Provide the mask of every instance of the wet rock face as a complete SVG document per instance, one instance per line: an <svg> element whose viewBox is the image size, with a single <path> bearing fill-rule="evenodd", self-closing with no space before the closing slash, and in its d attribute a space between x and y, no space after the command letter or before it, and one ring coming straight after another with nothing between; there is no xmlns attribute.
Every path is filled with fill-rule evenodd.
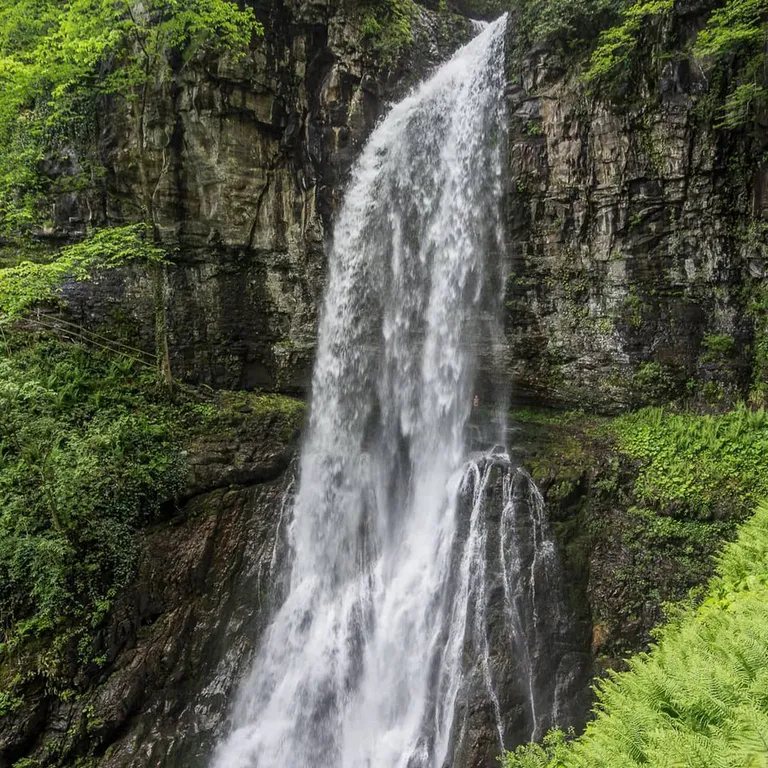
<svg viewBox="0 0 768 768"><path fill-rule="evenodd" d="M206 766L213 745L224 728L224 717L269 616L268 608L274 592L279 516L289 481L284 479L241 490L220 490L194 500L186 509L190 516L202 515L200 521L150 537L136 587L125 599L128 620L140 618L139 638L134 649L124 651L105 685L90 700L101 721L91 737L111 746L105 764L115 768Z"/></svg>
<svg viewBox="0 0 768 768"><path fill-rule="evenodd" d="M573 601L567 586L572 575L569 563L564 561L557 550L544 501L527 473L513 460L490 456L479 461L482 474L491 462L495 470L480 502L485 512L483 591L475 583L465 645L466 679L458 698L454 729L454 750L445 768L492 768L497 765L502 743L507 749L542 738L551 727L583 729L591 704L589 685L594 672L590 651L591 625L587 601ZM468 492L462 502L462 527L466 527L473 502Z"/></svg>
<svg viewBox="0 0 768 768"><path fill-rule="evenodd" d="M174 375L184 380L228 389L275 389L286 392L304 392L309 381L326 267L325 246L331 234L331 219L341 197L349 169L369 132L386 109L469 36L467 20L419 6L412 22L413 42L386 64L361 34L361 4L355 0L257 0L253 5L266 30L245 61L223 57L194 63L176 72L151 101L145 147L140 149L156 183L154 202L159 232L174 251L166 285L169 344ZM151 283L143 270L125 269L99 275L92 284L70 286L68 296L75 320L93 329L121 332L151 352L153 343L154 301ZM124 103L104 105L102 144L108 175L104 208L94 214L114 223L139 217L140 186L136 158L137 141Z"/></svg>
<svg viewBox="0 0 768 768"><path fill-rule="evenodd" d="M743 137L718 133L696 113L695 99L704 89L701 72L685 61L670 64L653 92L643 94L636 105L609 106L586 96L580 81L547 51L537 50L515 67L508 90L510 152L507 185L507 230L510 273L505 292L509 368L518 400L613 409L673 398L695 383L705 386L714 399L746 395L755 372L754 343L762 324L748 309L757 291L764 291L767 249L750 217L764 217L765 169L756 165L757 150ZM720 339L720 350L712 350L712 338Z"/></svg>

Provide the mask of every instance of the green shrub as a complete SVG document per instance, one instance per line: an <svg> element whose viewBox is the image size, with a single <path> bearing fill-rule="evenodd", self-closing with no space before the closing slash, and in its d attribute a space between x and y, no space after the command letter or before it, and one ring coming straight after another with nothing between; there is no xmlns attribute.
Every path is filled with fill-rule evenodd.
<svg viewBox="0 0 768 768"><path fill-rule="evenodd" d="M600 33L597 47L590 58L589 66L584 75L585 81L601 88L613 87L631 81L640 56L645 60L648 54L647 48L641 45L644 38L652 27L671 13L673 6L673 0L639 0L623 11L620 23ZM643 66L647 71L647 60Z"/></svg>
<svg viewBox="0 0 768 768"><path fill-rule="evenodd" d="M670 368L656 361L641 363L633 377L631 383L631 395L634 402L641 404L668 402L675 397L679 390L679 384Z"/></svg>
<svg viewBox="0 0 768 768"><path fill-rule="evenodd" d="M726 334L706 334L702 341L702 346L704 350L702 357L702 362L709 362L720 363L725 362L732 356L734 349L734 339L730 336Z"/></svg>
<svg viewBox="0 0 768 768"><path fill-rule="evenodd" d="M367 4L363 17L361 28L362 35L371 45L385 64L391 63L404 47L412 42L413 38L412 34L411 23L415 10L413 0L380 0Z"/></svg>
<svg viewBox="0 0 768 768"><path fill-rule="evenodd" d="M25 260L14 266L0 268L0 324L16 321L37 304L56 302L59 288L66 279L86 280L94 269L118 266L124 262L161 263L165 260L165 252L154 244L150 228L142 223L120 227L108 228L97 231L82 242L64 249L52 259L42 262Z"/></svg>
<svg viewBox="0 0 768 768"><path fill-rule="evenodd" d="M752 348L752 355L753 365L750 401L757 405L763 405L766 401L768 394L768 286L762 283L748 289L747 315L752 320L754 329L754 338ZM766 234L761 228L760 233Z"/></svg>
<svg viewBox="0 0 768 768"><path fill-rule="evenodd" d="M518 33L529 46L543 43L569 54L580 55L590 50L601 31L615 22L619 17L619 13L626 4L626 0L550 0L546 3L535 0L520 0L510 3L517 16Z"/></svg>
<svg viewBox="0 0 768 768"><path fill-rule="evenodd" d="M154 375L137 368L134 363L89 349L43 337L35 341L20 335L6 336L5 357L0 358L0 623L5 637L0 649L8 653L28 638L76 626L96 627L106 615L117 591L133 577L137 556L136 530L159 516L163 502L173 498L185 477L186 465L179 441L183 410L157 394Z"/></svg>
<svg viewBox="0 0 768 768"><path fill-rule="evenodd" d="M609 428L617 437L620 450L642 462L635 490L638 498L658 509L670 511L681 510L687 515L704 519L715 517L736 517L768 495L768 415L764 409L752 410L742 404L730 412L720 415L700 415L692 413L676 413L660 408L648 408L620 417L612 422Z"/></svg>
<svg viewBox="0 0 768 768"><path fill-rule="evenodd" d="M725 81L726 91L724 100L719 109L718 126L731 129L740 127L750 121L768 101L765 76L766 54L765 40L768 29L768 0L729 0L723 6L714 10L703 30L699 33L694 46L694 55L704 61L716 81Z"/></svg>

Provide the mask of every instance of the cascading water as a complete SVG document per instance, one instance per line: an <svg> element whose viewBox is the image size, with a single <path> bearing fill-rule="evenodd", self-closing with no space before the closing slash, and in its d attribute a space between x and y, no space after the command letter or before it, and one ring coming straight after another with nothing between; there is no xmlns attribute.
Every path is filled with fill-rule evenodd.
<svg viewBox="0 0 768 768"><path fill-rule="evenodd" d="M356 167L336 225L314 377L311 419L301 457L299 486L288 536L290 575L283 604L276 613L233 711L233 731L214 756L215 768L282 768L305 765L315 768L441 768L450 758L458 698L465 683L462 656L469 635L484 662L484 678L495 707L499 741L503 739L498 699L494 698L485 627L486 494L492 465L466 464L465 428L472 409L475 330L479 324L488 254L497 250L500 234L504 108L504 19L491 24L389 114L373 133ZM469 524L461 526L467 493L472 498ZM517 611L513 587L507 596L510 611Z"/></svg>

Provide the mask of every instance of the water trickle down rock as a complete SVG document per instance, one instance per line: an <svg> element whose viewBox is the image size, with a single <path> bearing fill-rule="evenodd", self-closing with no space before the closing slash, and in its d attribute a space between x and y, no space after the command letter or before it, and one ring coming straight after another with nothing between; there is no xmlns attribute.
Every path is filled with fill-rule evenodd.
<svg viewBox="0 0 768 768"><path fill-rule="evenodd" d="M498 447L469 461L463 478L460 504L466 524L464 555L469 561L470 582L468 600L473 614L465 648L467 670L454 724L455 744L450 766L493 766L500 749L542 738L550 727L580 727L589 705L587 683L591 674L591 663L563 588L563 575L542 496L527 472Z"/></svg>

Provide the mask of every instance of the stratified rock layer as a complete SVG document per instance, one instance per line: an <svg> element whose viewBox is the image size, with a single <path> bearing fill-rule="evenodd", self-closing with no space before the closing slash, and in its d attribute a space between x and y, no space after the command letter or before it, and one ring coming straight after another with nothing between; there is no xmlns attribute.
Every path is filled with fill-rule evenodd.
<svg viewBox="0 0 768 768"><path fill-rule="evenodd" d="M621 105L609 105L589 97L578 77L547 51L539 49L514 65L508 90L510 143L507 189L509 278L505 289L507 356L515 398L527 402L613 409L669 399L695 392L712 402L746 395L764 371L756 349L765 342L765 319L753 310L756 297L765 295L768 248L760 221L768 211L765 194L768 168L755 162L757 147L744 137L716 132L695 99L706 90L702 72L686 60L669 63L654 92L643 93Z"/></svg>
<svg viewBox="0 0 768 768"><path fill-rule="evenodd" d="M470 36L467 20L418 6L411 22L413 42L385 62L361 31L363 8L351 0L282 0L256 3L256 12L266 31L245 60L216 59L195 62L176 73L151 100L145 146L141 148L150 177L157 182L153 203L159 232L173 253L164 288L172 371L181 380L229 389L272 389L302 393L308 388L326 268L325 245L331 234L331 217L342 195L350 166L381 113ZM143 269L129 268L98 274L91 283L70 286L67 293L73 319L91 329L128 338L151 352L154 342L155 295L149 277ZM136 158L137 143L124 103L104 104L101 144L108 172L104 200L91 203L91 216L114 223L139 217L140 186ZM78 228L77 217L59 222L63 232Z"/></svg>

